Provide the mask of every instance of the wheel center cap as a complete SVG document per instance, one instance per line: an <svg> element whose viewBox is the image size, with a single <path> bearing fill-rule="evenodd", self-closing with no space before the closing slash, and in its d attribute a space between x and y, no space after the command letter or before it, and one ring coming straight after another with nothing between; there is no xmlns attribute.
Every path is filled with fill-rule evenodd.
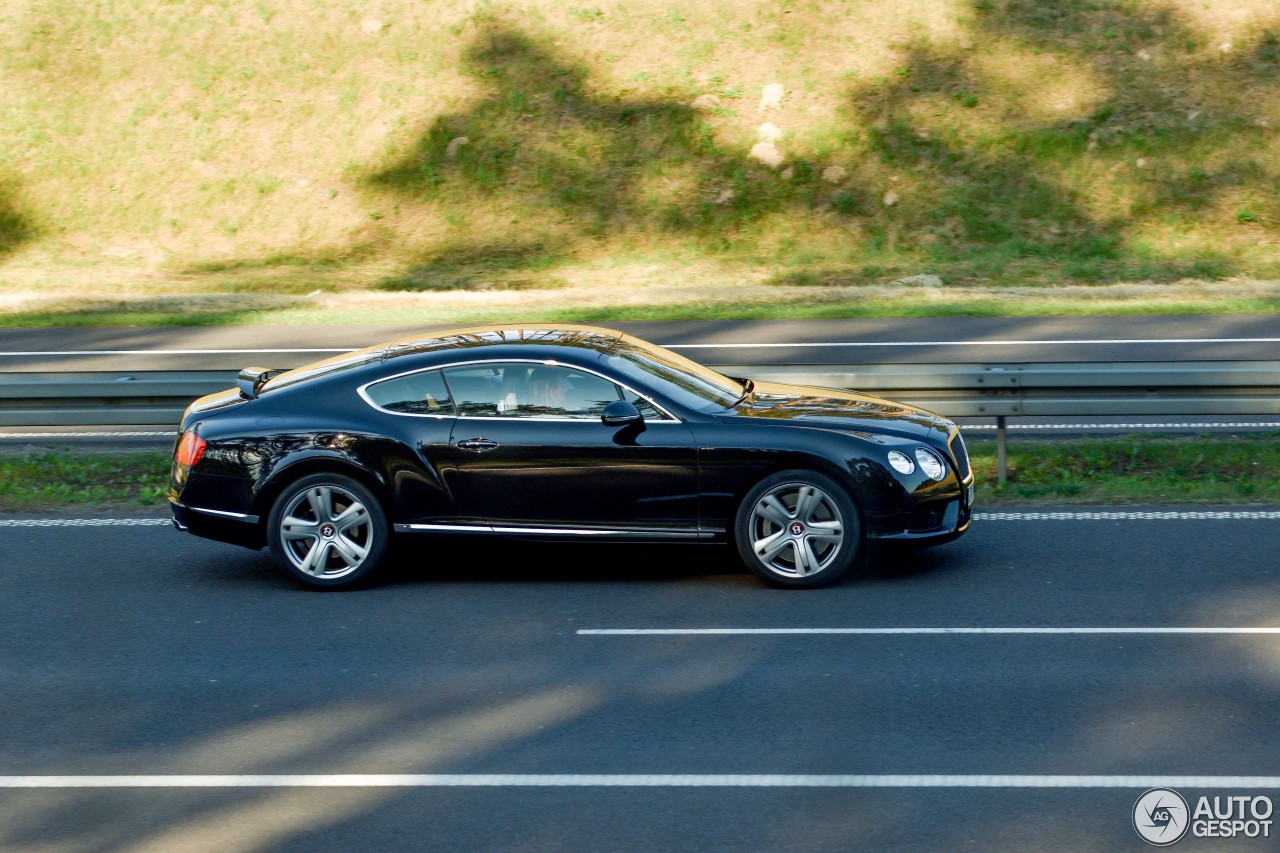
<svg viewBox="0 0 1280 853"><path fill-rule="evenodd" d="M804 525L797 521L793 521L789 527L790 532L792 536L799 536L803 534L804 530Z"/></svg>
<svg viewBox="0 0 1280 853"><path fill-rule="evenodd" d="M336 533L335 527L331 524L326 524L321 527L320 532L323 537L328 538L333 538Z"/></svg>

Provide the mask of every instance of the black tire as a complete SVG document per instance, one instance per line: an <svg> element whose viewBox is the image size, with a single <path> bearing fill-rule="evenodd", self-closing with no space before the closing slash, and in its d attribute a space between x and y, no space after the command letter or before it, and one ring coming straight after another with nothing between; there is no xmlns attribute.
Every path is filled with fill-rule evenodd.
<svg viewBox="0 0 1280 853"><path fill-rule="evenodd" d="M355 588L368 582L384 562L388 550L390 531L385 512L376 497L360 481L335 473L319 473L304 477L286 487L273 504L267 522L267 537L271 553L283 570L304 587L317 590L338 590Z"/></svg>
<svg viewBox="0 0 1280 853"><path fill-rule="evenodd" d="M754 574L773 585L785 588L814 588L836 582L856 563L863 549L863 529L858 508L846 489L830 477L812 470L786 470L766 477L747 493L737 511L734 524L734 541L741 559ZM757 551L756 543L761 542L769 543ZM769 496L775 501L762 504ZM802 497L807 505L800 506Z"/></svg>

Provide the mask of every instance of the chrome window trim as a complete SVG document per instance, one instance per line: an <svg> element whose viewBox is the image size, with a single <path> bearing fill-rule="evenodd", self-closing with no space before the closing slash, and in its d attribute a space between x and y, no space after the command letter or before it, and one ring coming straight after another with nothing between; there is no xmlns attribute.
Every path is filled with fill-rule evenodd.
<svg viewBox="0 0 1280 853"><path fill-rule="evenodd" d="M462 361L411 370L370 381L358 387L357 393L370 407L378 411L397 416L441 419L450 418L491 421L502 420L514 421L571 422L598 423L600 418L528 417L492 417L460 414L447 379L443 377L443 371L449 368L490 364L534 364L559 367L586 372L622 388L646 401L665 417L654 420L646 419L644 423L684 423L649 396L626 384L592 369L548 359L492 358L483 360ZM372 401L366 390L372 385L434 370L440 370L456 413L447 415L398 412L383 408Z"/></svg>
<svg viewBox="0 0 1280 853"><path fill-rule="evenodd" d="M450 395L450 403L456 411L452 414L434 414L399 412L387 409L375 403L367 393L367 389L373 385L387 382L404 377L437 370L442 371L443 367L429 367L404 372L387 377L376 379L365 383L357 388L357 393L365 403L375 410L388 414L405 417L428 418L440 420L458 417L456 403L453 402L451 389L441 373L441 377Z"/></svg>

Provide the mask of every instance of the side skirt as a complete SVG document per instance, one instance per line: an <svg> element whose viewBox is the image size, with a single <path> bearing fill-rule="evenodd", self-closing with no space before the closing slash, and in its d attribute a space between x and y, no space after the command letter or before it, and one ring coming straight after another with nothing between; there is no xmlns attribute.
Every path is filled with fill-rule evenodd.
<svg viewBox="0 0 1280 853"><path fill-rule="evenodd" d="M437 532L494 534L523 537L527 536L568 537L636 538L670 540L699 540L710 539L723 534L722 530L679 531L641 528L615 528L611 529L589 528L503 526L479 525L422 524L394 524L394 530L399 533L418 533Z"/></svg>

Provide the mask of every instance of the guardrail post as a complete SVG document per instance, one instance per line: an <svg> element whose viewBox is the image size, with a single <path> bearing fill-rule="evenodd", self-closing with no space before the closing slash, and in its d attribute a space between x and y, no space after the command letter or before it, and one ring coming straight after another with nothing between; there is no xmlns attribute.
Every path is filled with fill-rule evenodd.
<svg viewBox="0 0 1280 853"><path fill-rule="evenodd" d="M1007 454L1006 431L1006 416L997 416L997 463L998 483L1002 485L1007 482Z"/></svg>

